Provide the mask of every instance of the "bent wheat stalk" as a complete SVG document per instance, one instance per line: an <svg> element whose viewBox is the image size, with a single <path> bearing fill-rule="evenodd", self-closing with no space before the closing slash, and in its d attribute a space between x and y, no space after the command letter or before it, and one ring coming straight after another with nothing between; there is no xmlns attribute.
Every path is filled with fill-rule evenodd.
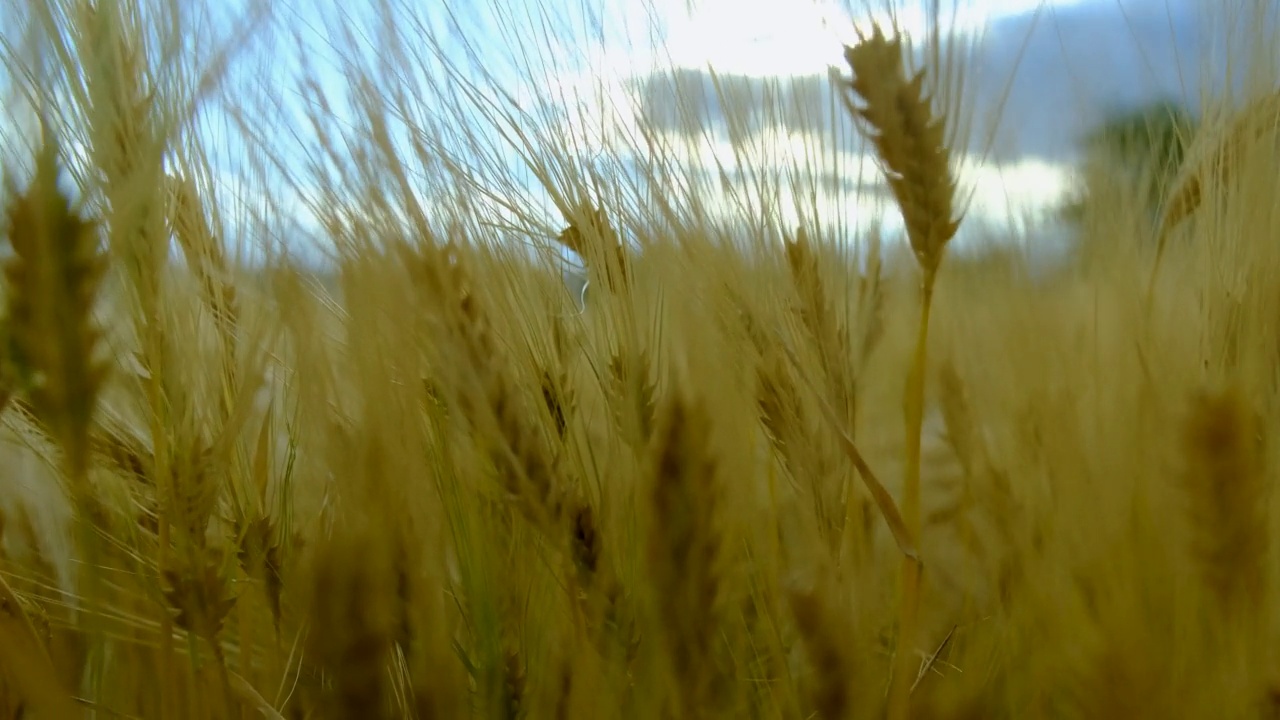
<svg viewBox="0 0 1280 720"><path fill-rule="evenodd" d="M917 565L921 564L915 537L904 520L901 512L891 495L878 478L843 425L837 414L813 380L806 375L800 374L810 391L814 393L823 416L834 432L842 450L859 474L886 523L897 546L903 556ZM794 367L799 367L800 363L793 351L783 343L779 343Z"/></svg>
<svg viewBox="0 0 1280 720"><path fill-rule="evenodd" d="M916 342L904 397L906 436L902 509L910 548L920 546L920 457L928 331L934 283L946 246L960 225L954 211L956 184L951 172L944 118L934 115L931 96L924 88L924 71L907 74L900 38L887 39L876 25L871 36L846 49L845 55L854 75L846 84L845 104L860 122L861 131L874 145L907 228L909 242L922 271L920 315ZM902 593L897 641L889 697L888 717L892 720L906 719L914 678L909 647L917 631L923 567L919 558L904 554L902 569ZM862 100L861 107L854 103L855 97Z"/></svg>

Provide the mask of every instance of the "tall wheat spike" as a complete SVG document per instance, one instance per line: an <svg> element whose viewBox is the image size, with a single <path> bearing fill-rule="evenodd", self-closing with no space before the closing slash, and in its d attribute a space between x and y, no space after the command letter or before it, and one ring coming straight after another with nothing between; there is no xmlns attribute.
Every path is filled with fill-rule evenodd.
<svg viewBox="0 0 1280 720"><path fill-rule="evenodd" d="M100 356L100 332L92 317L105 264L99 249L96 223L80 218L59 186L60 172L58 143L51 128L45 125L32 179L25 193L17 194L8 212L5 234L14 255L5 264L8 345L4 361L20 379L32 411L62 449L67 496L82 515L79 528L88 528L100 516L89 481L92 453L90 432L109 366ZM7 668L34 705L64 716L74 708L47 665L47 651L30 631L29 624L10 589L0 580L4 597L0 597L0 630L6 650L0 657L19 664ZM94 581L95 537L86 530L77 538L86 563L80 590L89 594L99 587Z"/></svg>
<svg viewBox="0 0 1280 720"><path fill-rule="evenodd" d="M925 91L925 73L921 70L908 75L900 37L887 39L877 24L869 38L863 36L859 44L846 48L846 59L853 72L845 97L846 106L862 121L863 132L873 142L906 225L909 242L923 274L920 287L920 316L916 343L908 377L904 405L906 440L902 511L910 544L918 546L920 530L920 460L928 329L935 281L945 248L960 226L955 213L956 182L951 172L946 123L933 112L931 96ZM912 667L918 620L923 567L919 558L903 558L901 608L889 704L889 720L904 720L908 717L911 689L916 673ZM860 107L853 98L862 99Z"/></svg>

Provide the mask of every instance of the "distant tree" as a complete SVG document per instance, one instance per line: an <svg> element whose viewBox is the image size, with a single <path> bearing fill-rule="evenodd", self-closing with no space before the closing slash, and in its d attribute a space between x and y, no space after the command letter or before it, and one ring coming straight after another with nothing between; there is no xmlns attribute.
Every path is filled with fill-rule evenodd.
<svg viewBox="0 0 1280 720"><path fill-rule="evenodd" d="M1098 208L1138 205L1153 221L1182 163L1197 124L1191 114L1177 102L1161 101L1113 116L1085 136L1078 189L1061 210L1062 217L1073 224L1080 225L1090 212Z"/></svg>

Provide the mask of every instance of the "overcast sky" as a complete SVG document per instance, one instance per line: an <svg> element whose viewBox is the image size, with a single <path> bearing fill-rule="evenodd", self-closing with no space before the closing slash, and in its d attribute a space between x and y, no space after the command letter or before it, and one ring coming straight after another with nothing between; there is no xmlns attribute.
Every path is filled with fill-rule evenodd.
<svg viewBox="0 0 1280 720"><path fill-rule="evenodd" d="M1024 7L1006 15L992 14L981 38L975 42L970 89L977 134L982 134L984 119L1003 107L1003 118L994 150L1001 159L1029 157L1056 162L1069 161L1079 137L1108 113L1165 98L1194 100L1201 84L1198 76L1213 48L1205 46L1209 30L1196 21L1198 9L1190 0L1089 0L1045 6L1037 11ZM795 74L770 72L768 59L785 53L780 36L749 53L744 48L742 61L716 65L723 82L758 97L764 84L791 75L778 89L785 95L778 103L787 107L786 125L807 130L807 122L826 122L825 109L832 93L825 66L839 61L838 40L825 44L811 42L808 50L818 53L811 62L794 64ZM688 61L674 84L666 74L634 80L641 89L646 119L675 132L692 130L678 116L679 98L705 98L701 119L722 126L724 110L716 101L710 73ZM804 48L798 37L784 41ZM987 138L977 137L974 150ZM756 122L765 122L762 111Z"/></svg>
<svg viewBox="0 0 1280 720"><path fill-rule="evenodd" d="M812 151L830 129L831 68L842 70L841 44L855 40L850 16L864 27L869 14L858 1L852 10L833 0L657 0L589 4L580 0L556 0L544 16L513 17L513 4L472 0L464 9L471 37L485 38L485 58L499 56L521 37L538 36L531 28L553 29L544 77L512 80L527 95L553 93L561 99L603 98L612 106L566 121L565 133L583 132L585 125L611 125L623 135L641 124L682 145L674 146L687 166L721 177L747 172L751 168L736 166L726 115L733 117L769 158L751 162L784 164ZM1007 211L1033 210L1054 203L1063 191L1082 136L1109 114L1159 100L1175 100L1196 108L1200 94L1221 87L1229 58L1241 61L1249 50L1223 26L1206 24L1204 10L1220 0L967 0L952 21L960 42L974 42L966 96L973 123L968 152L990 151L982 167L972 166L979 156L968 157L962 177L975 187L975 213L995 220ZM863 206L849 178L827 174L830 207ZM895 2L906 33L919 37L925 26L919 1ZM1269 11L1263 23L1257 17L1237 18L1236 27L1276 23L1275 2L1245 0ZM719 102L709 67L730 96ZM836 113L837 123L847 124L847 114Z"/></svg>
<svg viewBox="0 0 1280 720"><path fill-rule="evenodd" d="M1194 0L1078 0L1034 7L979 3L992 9L974 49L969 85L973 130L969 150L978 153L989 146L988 159L1002 162L1016 178L1009 192L1026 192L1028 180L1042 194L1056 190L1077 154L1082 136L1111 114L1161 100L1172 100L1197 109L1201 93L1220 89L1227 71L1228 46L1234 46L1237 61L1247 49L1221 25L1211 27L1202 19L1204 6ZM785 109L781 114L758 110L746 123L756 129L783 126L792 131L820 131L831 123L827 108L833 90L821 63L831 64L831 46L813 42L822 54L793 68L794 73L809 64L813 69L781 82L769 69L769 59L785 54L785 42L799 44L800 29L790 30L797 37L783 42L779 31L772 42L761 41L757 53L741 52L742 61L719 66L720 86L734 89L725 103L718 102L710 73L688 62L680 72L636 78L646 121L673 133L698 134L707 123L724 131L726 110L740 120L767 86ZM988 195L996 193L996 178L984 178ZM836 114L837 123L847 124L847 115ZM1273 27L1277 12L1266 14Z"/></svg>

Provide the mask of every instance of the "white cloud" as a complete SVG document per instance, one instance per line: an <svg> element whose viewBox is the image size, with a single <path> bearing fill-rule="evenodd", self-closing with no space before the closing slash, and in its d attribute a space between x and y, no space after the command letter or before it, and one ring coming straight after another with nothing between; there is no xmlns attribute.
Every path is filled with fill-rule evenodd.
<svg viewBox="0 0 1280 720"><path fill-rule="evenodd" d="M998 221L1040 211L1061 201L1068 189L1070 170L1060 165L1034 159L1025 159L1003 164L979 163L973 158L966 158L960 163L959 174L962 192L971 192L974 211L993 221Z"/></svg>
<svg viewBox="0 0 1280 720"><path fill-rule="evenodd" d="M627 81L657 69L710 67L721 73L778 79L825 74L840 54L841 44L855 40L849 14L830 0L697 0L689 8L684 0L654 0L645 17L662 32L664 57L613 38L577 50L591 60L588 70L553 72L546 81L566 104L566 115L558 122L558 131L593 150L627 153L638 145L641 99ZM965 157L959 170L961 186L972 193L972 214L997 223L1042 210L1060 200L1067 186L1067 169L1045 161L1023 158L997 166ZM723 139L662 137L675 162L696 171L714 170L718 164L774 172L818 158L821 164L830 164L829 153L820 152L820 138L802 133L771 130L753 136L750 148L738 147ZM950 28L961 33L978 33L989 20L1045 7L1075 4L1072 0L972 0L959 6ZM879 178L871 160L845 153L837 167L812 169L853 181ZM922 32L927 22L921 4L900 3L896 19L907 32ZM841 212L834 205L857 207L870 213L872 207L854 197L823 199L833 212ZM634 35L642 36L654 29L631 17Z"/></svg>
<svg viewBox="0 0 1280 720"><path fill-rule="evenodd" d="M685 13L683 0L662 0L661 6L669 31L667 46L671 61L678 67L697 68L714 67L718 72L758 77L781 77L820 74L841 61L841 46L856 42L858 27L866 31L873 20L885 28L893 22L909 37L923 37L930 25L925 2L897 2L892 14L878 8L890 3L863 0L850 11L849 3L832 0L699 0ZM944 30L963 37L978 34L992 19L1028 12L1042 6L1066 6L1079 0L963 0L941 3L941 23Z"/></svg>

